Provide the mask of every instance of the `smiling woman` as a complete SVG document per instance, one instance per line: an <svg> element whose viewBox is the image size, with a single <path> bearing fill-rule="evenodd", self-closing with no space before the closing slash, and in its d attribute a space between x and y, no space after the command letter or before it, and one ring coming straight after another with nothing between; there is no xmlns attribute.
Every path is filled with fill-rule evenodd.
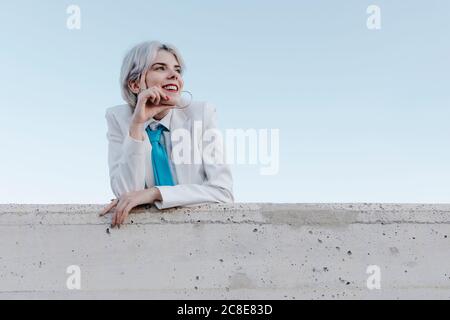
<svg viewBox="0 0 450 320"><path fill-rule="evenodd" d="M144 204L153 204L160 209L182 206L195 205L206 202L234 202L231 171L227 164L204 161L207 157L202 154L200 163L179 163L173 161L172 151L180 139L175 133L178 129L189 133L191 144L176 149L188 154L211 149L210 142L216 154L225 156L223 145L214 141L204 141L202 133L211 130L217 130L216 108L210 103L193 100L186 109L181 109L181 92L184 86L183 75L185 67L184 62L179 52L174 46L154 41L142 43L132 48L124 58L121 71L121 83L122 95L127 104L107 108L106 115L108 130L108 157L111 188L116 197L102 212L101 216L113 212L112 227L122 225L133 207ZM194 129L201 128L202 132L194 134Z"/></svg>

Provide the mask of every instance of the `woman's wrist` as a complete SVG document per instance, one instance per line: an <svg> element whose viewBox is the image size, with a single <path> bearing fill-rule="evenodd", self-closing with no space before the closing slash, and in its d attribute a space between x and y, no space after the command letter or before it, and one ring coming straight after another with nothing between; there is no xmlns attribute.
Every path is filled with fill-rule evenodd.
<svg viewBox="0 0 450 320"><path fill-rule="evenodd" d="M160 190L158 188L154 187L150 188L150 189L152 193L152 197L154 201L160 201L162 200L162 196Z"/></svg>
<svg viewBox="0 0 450 320"><path fill-rule="evenodd" d="M143 133L144 129L144 124L142 123L136 123L132 122L132 123L130 126L130 128L129 133L131 137L137 140L143 141L144 139Z"/></svg>
<svg viewBox="0 0 450 320"><path fill-rule="evenodd" d="M159 189L155 187L151 187L140 191L141 195L141 199L139 203L142 204L153 204L155 201L162 200L162 198Z"/></svg>

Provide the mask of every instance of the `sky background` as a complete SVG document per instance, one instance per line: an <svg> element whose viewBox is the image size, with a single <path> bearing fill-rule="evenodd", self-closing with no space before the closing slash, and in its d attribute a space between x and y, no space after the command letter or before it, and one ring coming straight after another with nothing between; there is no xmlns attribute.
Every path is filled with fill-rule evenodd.
<svg viewBox="0 0 450 320"><path fill-rule="evenodd" d="M185 88L191 91L195 99L209 101L217 106L220 128L263 129L280 129L280 169L278 175L262 176L258 165L231 165L236 202L351 202L450 203L450 90L449 86L450 64L450 2L446 0L370 1L359 0L273 1L143 1L139 0L93 1L26 1L14 0L0 3L0 148L0 203L107 203L113 197L108 176L105 108L122 103L118 79L122 59L127 50L137 43L146 40L159 40L177 45L186 62ZM81 7L81 30L68 30L66 8L72 3ZM366 9L373 3L381 8L381 30L368 30Z"/></svg>

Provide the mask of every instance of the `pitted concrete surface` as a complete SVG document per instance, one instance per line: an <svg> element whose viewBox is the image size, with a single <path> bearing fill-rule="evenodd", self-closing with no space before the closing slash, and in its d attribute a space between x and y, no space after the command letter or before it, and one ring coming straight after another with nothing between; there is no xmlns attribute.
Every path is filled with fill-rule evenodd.
<svg viewBox="0 0 450 320"><path fill-rule="evenodd" d="M0 205L0 299L85 299L332 299L450 299L450 204L385 204L363 203L335 204L279 204L237 203L233 204L210 204L160 211L153 207L141 207L131 214L126 225L119 230L109 228L110 217L97 217L103 205ZM81 271L81 290L69 290L65 284L70 275L65 272L70 265L79 266ZM368 289L366 268L374 265L380 268L380 289Z"/></svg>

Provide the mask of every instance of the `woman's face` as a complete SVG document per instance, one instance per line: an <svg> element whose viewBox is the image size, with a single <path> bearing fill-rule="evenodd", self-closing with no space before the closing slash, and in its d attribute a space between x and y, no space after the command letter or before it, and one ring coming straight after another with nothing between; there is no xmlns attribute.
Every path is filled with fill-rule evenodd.
<svg viewBox="0 0 450 320"><path fill-rule="evenodd" d="M181 74L181 67L173 54L165 50L159 50L155 59L151 66L149 68L146 74L146 84L147 88L154 86L160 86L166 94L171 97L170 101L174 101L179 98L184 84Z"/></svg>

